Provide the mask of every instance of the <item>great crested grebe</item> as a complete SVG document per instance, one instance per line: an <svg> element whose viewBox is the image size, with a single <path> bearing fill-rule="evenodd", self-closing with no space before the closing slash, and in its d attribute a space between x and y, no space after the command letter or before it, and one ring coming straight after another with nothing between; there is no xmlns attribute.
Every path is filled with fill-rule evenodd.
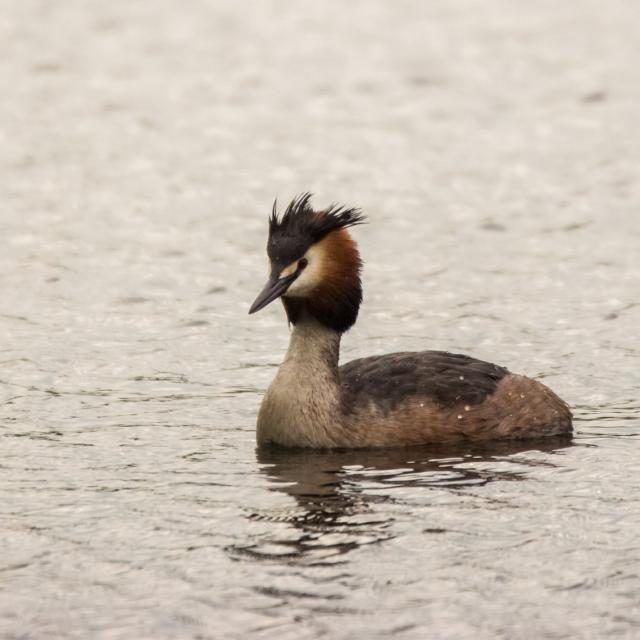
<svg viewBox="0 0 640 640"><path fill-rule="evenodd" d="M387 447L470 440L537 438L572 433L572 418L569 406L541 382L509 372L506 368L461 355L440 351L405 352L369 357L338 365L341 336L355 323L362 299L360 255L348 228L365 222L360 210L333 205L322 211L314 211L309 204L311 195L307 192L293 200L279 219L275 205L270 219L267 249L271 270L269 280L250 308L250 315L280 297L292 328L288 352L261 404L257 425L258 444L272 443L292 447L332 448Z"/></svg>

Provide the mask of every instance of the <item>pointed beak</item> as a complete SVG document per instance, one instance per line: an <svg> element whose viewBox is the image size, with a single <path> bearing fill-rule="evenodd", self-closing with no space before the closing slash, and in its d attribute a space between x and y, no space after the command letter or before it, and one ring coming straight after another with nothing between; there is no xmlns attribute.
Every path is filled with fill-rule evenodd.
<svg viewBox="0 0 640 640"><path fill-rule="evenodd" d="M299 273L295 273L283 278L278 278L276 274L272 274L268 281L253 303L249 311L250 315L264 308L270 303L283 295L292 283L297 277Z"/></svg>

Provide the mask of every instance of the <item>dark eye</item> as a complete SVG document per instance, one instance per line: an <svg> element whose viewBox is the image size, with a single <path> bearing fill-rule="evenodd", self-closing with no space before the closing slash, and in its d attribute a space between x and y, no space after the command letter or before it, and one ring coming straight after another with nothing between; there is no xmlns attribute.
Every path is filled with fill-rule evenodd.
<svg viewBox="0 0 640 640"><path fill-rule="evenodd" d="M303 270L308 264L308 260L305 258L301 258L298 262L298 270Z"/></svg>

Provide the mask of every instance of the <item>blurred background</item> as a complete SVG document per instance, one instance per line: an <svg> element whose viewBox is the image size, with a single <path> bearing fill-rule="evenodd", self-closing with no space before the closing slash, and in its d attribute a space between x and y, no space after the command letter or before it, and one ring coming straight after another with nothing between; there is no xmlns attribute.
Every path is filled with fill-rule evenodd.
<svg viewBox="0 0 640 640"><path fill-rule="evenodd" d="M0 570L0 633L7 638L180 638L287 637L508 638L637 637L640 560L637 548L640 410L640 312L639 121L640 7L631 0L527 3L519 0L352 1L83 1L7 0L0 16L0 334L3 554ZM251 318L246 311L266 277L266 221L275 197L281 203L308 189L317 208L335 202L363 208L371 223L355 230L365 262L365 300L357 326L344 338L343 359L397 350L444 349L468 353L543 379L575 408L577 435L572 446L522 446L490 450L265 457L254 450L254 422L259 401L285 351L289 332L278 304Z"/></svg>

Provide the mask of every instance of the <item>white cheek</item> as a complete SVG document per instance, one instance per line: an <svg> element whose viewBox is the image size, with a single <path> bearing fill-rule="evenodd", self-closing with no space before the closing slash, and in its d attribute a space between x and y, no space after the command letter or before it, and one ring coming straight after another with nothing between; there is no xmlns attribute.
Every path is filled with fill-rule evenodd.
<svg viewBox="0 0 640 640"><path fill-rule="evenodd" d="M281 271L279 275L279 278L283 278L287 277L292 274L297 270L298 266L298 261L295 261Z"/></svg>
<svg viewBox="0 0 640 640"><path fill-rule="evenodd" d="M317 285L319 281L319 274L315 273L317 272L310 263L296 280L292 284L287 291L286 295L294 297L303 297L308 295Z"/></svg>
<svg viewBox="0 0 640 640"><path fill-rule="evenodd" d="M310 294L318 285L322 279L321 275L322 253L317 247L313 247L304 255L308 263L306 267L288 289L286 295L293 297L304 297Z"/></svg>

